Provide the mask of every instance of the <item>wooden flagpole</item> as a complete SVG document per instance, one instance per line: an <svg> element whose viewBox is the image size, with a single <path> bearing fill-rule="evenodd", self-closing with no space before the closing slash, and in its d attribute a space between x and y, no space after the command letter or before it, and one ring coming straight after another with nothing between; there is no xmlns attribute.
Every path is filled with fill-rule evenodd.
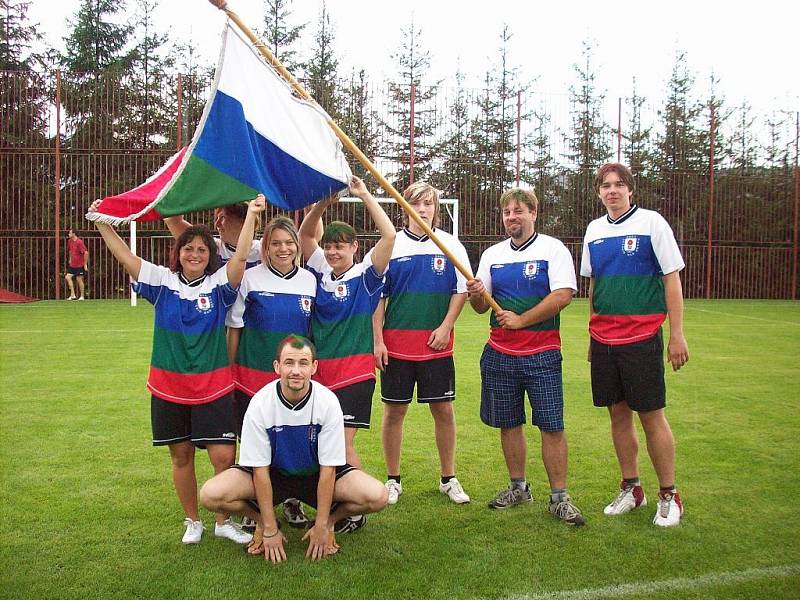
<svg viewBox="0 0 800 600"><path fill-rule="evenodd" d="M370 160L339 127L330 117L327 122L344 147L354 156L375 179L378 183L417 224L447 257L464 277L469 280L474 278L470 268L461 264L455 255L440 241L432 230L385 177L381 174ZM245 25L237 14L227 8L227 0L208 0L211 4L224 12L250 40L272 67L276 69L286 80L300 97L309 102L318 105L314 99L254 33ZM502 310L498 303L494 300L488 292L484 292L483 297L489 305L496 313Z"/></svg>

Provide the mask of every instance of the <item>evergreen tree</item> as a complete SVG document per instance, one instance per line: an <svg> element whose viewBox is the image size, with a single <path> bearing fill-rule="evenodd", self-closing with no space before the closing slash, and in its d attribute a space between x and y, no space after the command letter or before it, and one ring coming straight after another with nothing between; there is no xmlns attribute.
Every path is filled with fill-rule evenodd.
<svg viewBox="0 0 800 600"><path fill-rule="evenodd" d="M373 97L365 70L361 69L357 72L352 72L344 93L340 108L339 125L361 151L374 163L378 156L380 148L380 135L378 131L380 118L373 106ZM370 189L374 188L375 184L371 177L360 163L354 162L351 166L354 174L364 179Z"/></svg>
<svg viewBox="0 0 800 600"><path fill-rule="evenodd" d="M434 137L438 125L434 103L440 81L421 87L430 66L430 53L423 47L421 30L417 28L412 18L410 24L401 30L402 42L392 56L398 66L398 81L389 84L389 103L387 110L390 119L383 124L387 134L385 156L396 168L389 175L394 178L395 187L402 191L411 181L411 93L415 91L413 119L414 123L413 139L414 149L414 180L423 180L429 176L437 148Z"/></svg>
<svg viewBox="0 0 800 600"><path fill-rule="evenodd" d="M441 163L431 178L436 186L441 189L446 197L465 199L473 195L473 182L475 171L470 144L470 129L471 121L469 111L469 100L468 93L464 86L465 77L459 64L455 75L456 85L448 110L445 133L439 144Z"/></svg>
<svg viewBox="0 0 800 600"><path fill-rule="evenodd" d="M737 117L734 123L734 129L730 138L727 153L730 157L733 168L743 174L753 170L756 166L758 161L759 147L755 134L755 118L752 114L752 107L745 99L738 108Z"/></svg>
<svg viewBox="0 0 800 600"><path fill-rule="evenodd" d="M202 60L196 42L190 38L173 46L170 51L170 57L180 75L181 99L180 121L182 146L188 144L200 120L207 96L207 92L213 80L214 67ZM172 102L175 106L177 112L177 98L178 84L175 80ZM176 140L171 138L169 146L174 147ZM177 127L174 134L177 136Z"/></svg>
<svg viewBox="0 0 800 600"><path fill-rule="evenodd" d="M122 191L134 183L130 174L123 169L114 168L95 151L127 148L130 137L123 127L125 121L126 101L130 96L130 82L128 78L135 58L135 50L130 48L132 27L127 24L117 23L114 18L125 12L125 3L112 0L82 0L76 15L70 22L72 28L65 40L66 53L60 58L64 72L61 99L66 114L64 150L92 151L75 155L77 177L70 179L67 185L76 192L69 195L82 204L73 208L74 214L81 214L91 199Z"/></svg>
<svg viewBox="0 0 800 600"><path fill-rule="evenodd" d="M610 159L611 155L611 146L608 139L609 130L602 116L601 111L605 94L597 92L592 62L593 45L584 40L582 50L582 61L573 65L578 84L570 86L570 98L572 121L572 132L567 136L568 150L568 158L582 171L592 171Z"/></svg>
<svg viewBox="0 0 800 600"><path fill-rule="evenodd" d="M651 146L652 126L644 126L642 119L642 108L646 99L639 94L636 85L636 78L633 79L631 97L625 100L630 110L630 119L627 132L623 131L623 138L625 142L623 154L634 176L640 177L652 171L654 158Z"/></svg>
<svg viewBox="0 0 800 600"><path fill-rule="evenodd" d="M291 8L292 0L264 0L264 27L261 33L270 51L289 71L296 75L303 66L294 47L307 24L294 25L289 22L292 12Z"/></svg>
<svg viewBox="0 0 800 600"><path fill-rule="evenodd" d="M27 18L30 2L17 0L0 0L0 116L0 210L5 216L4 220L14 231L40 229L52 213L49 203L53 198L52 165L40 154L27 154L26 149L40 149L48 145L47 124L49 97L48 81L42 72L32 70L42 66L43 57L32 50L33 44L41 39L36 26ZM8 265L24 265L28 263L9 260ZM20 271L19 276L30 277L34 275ZM23 200L26 205L25 210L18 210Z"/></svg>
<svg viewBox="0 0 800 600"><path fill-rule="evenodd" d="M129 146L143 148L162 147L172 141L169 147L175 147L171 124L175 121L174 82L166 72L174 68L175 57L166 53L167 34L160 32L154 20L154 12L158 5L157 0L136 0L136 10L134 23L135 51L132 66L132 77L128 107L125 116L127 122L124 127L129 138Z"/></svg>
<svg viewBox="0 0 800 600"><path fill-rule="evenodd" d="M334 119L338 121L340 100L336 95L337 73L339 62L335 55L334 47L335 37L335 29L324 1L323 1L314 38L314 46L311 59L305 64L305 75L312 90L312 94L317 101Z"/></svg>

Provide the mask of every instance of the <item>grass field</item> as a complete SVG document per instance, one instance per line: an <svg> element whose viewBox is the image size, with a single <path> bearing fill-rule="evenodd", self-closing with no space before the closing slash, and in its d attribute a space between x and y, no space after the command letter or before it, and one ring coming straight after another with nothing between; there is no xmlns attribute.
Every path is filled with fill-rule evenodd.
<svg viewBox="0 0 800 600"><path fill-rule="evenodd" d="M486 320L466 308L457 328L458 475L472 499L471 505L453 506L437 490L438 466L428 409L414 405L408 414L403 460L403 497L354 535L340 536L341 554L318 564L304 561L300 531L289 531L289 562L276 567L247 556L236 546L207 534L200 546L181 546L182 516L170 483L168 451L150 447L149 396L144 388L149 358L153 310L145 303L132 310L125 302L89 301L82 303L50 302L0 307L0 404L2 484L0 491L0 595L9 598L415 598L595 598L621 596L645 598L800 598L800 419L800 303L748 301L688 301L685 324L692 359L682 372L667 375L669 415L678 443L678 480L687 510L682 526L671 530L657 530L651 523L654 506L615 519L601 512L614 493L619 480L605 413L591 407L587 362L586 302L577 300L562 315L567 430L570 446L570 491L589 521L587 528L571 529L546 513L547 484L539 456L538 432L529 427L529 475L536 502L507 511L491 513L484 504L508 481L496 431L479 423L479 357L487 332ZM356 438L367 471L382 479L385 475L377 426ZM647 494L655 500L657 482L642 447L641 473ZM206 456L197 454L202 481L211 473ZM374 402L373 424L380 423L381 405Z"/></svg>

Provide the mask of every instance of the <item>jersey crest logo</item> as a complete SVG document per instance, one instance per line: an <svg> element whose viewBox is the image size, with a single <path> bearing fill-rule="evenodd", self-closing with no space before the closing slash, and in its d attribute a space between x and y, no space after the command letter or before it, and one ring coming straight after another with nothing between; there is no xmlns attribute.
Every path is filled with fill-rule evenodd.
<svg viewBox="0 0 800 600"><path fill-rule="evenodd" d="M312 301L310 297L306 296L301 296L299 299L299 304L301 309L303 313L307 314L307 315L311 313L312 305Z"/></svg>
<svg viewBox="0 0 800 600"><path fill-rule="evenodd" d="M532 261L525 263L524 268L524 276L529 279L534 279L539 270L537 261Z"/></svg>
<svg viewBox="0 0 800 600"><path fill-rule="evenodd" d="M210 311L213 307L213 303L210 296L206 295L200 295L197 299L196 305L198 310L201 312L206 312Z"/></svg>
<svg viewBox="0 0 800 600"><path fill-rule="evenodd" d="M336 299L340 301L343 301L347 299L349 292L348 287L346 283L338 283L334 289L333 294Z"/></svg>
<svg viewBox="0 0 800 600"><path fill-rule="evenodd" d="M633 254L637 251L639 239L634 236L630 236L623 239L623 251L627 254Z"/></svg>
<svg viewBox="0 0 800 600"><path fill-rule="evenodd" d="M438 255L434 255L432 258L432 264L431 262L432 269L435 274L440 275L444 272L446 264L446 260L444 256Z"/></svg>

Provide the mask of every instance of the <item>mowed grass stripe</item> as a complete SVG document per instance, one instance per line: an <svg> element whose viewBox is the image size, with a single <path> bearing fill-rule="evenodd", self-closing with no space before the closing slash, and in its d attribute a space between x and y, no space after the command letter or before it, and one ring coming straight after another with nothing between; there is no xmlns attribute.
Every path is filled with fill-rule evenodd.
<svg viewBox="0 0 800 600"><path fill-rule="evenodd" d="M733 586L737 584L768 578L790 578L800 573L800 564L756 568L730 572L712 573L695 577L684 577L658 581L639 582L599 588L531 594L516 594L509 596L504 600L595 600L605 598L628 597L642 598L642 594L675 593L698 590L699 588L715 586Z"/></svg>

